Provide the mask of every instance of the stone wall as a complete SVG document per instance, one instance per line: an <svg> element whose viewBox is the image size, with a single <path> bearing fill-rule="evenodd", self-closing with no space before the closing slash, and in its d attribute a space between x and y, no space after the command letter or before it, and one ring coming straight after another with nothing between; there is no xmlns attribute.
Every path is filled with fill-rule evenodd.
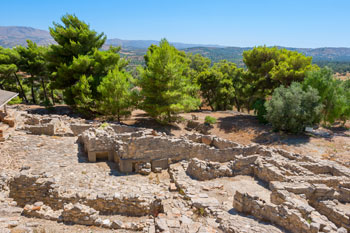
<svg viewBox="0 0 350 233"><path fill-rule="evenodd" d="M298 233L305 232L336 232L337 228L334 224L325 218L319 215L318 212L311 210L309 214L303 216L303 210L300 210L294 206L269 204L262 200L247 193L241 193L237 191L234 196L234 200L233 205L238 211L243 213L250 214L259 219L268 221L276 224L292 232ZM300 206L300 208L306 209L306 206Z"/></svg>
<svg viewBox="0 0 350 233"><path fill-rule="evenodd" d="M243 213L248 214L265 221L271 222L284 228L292 232L337 232L345 232L350 230L350 215L348 201L349 196L348 192L350 185L350 180L349 169L333 162L324 161L273 149L260 148L255 151L259 154L243 156L245 155L235 156L235 160L224 163L192 159L187 163L183 162L184 172L191 177L200 181L214 179L222 177L230 177L238 175L250 175L269 184L269 189L272 191L270 197L271 204L252 194L239 192L234 193L234 201L233 205L236 210ZM177 169L171 167L170 172L178 189L183 191L185 196L192 200L191 188L187 187L187 183L180 181L185 178L179 178L181 172L176 165ZM198 208L208 208L201 204Z"/></svg>
<svg viewBox="0 0 350 233"><path fill-rule="evenodd" d="M138 163L155 163L152 161L168 161L172 163L193 158L198 158L204 160L223 162L234 160L236 156L241 155L247 156L257 153L257 151L262 150L266 153L269 153L261 147L254 145L244 146L214 137L198 134L193 136L189 135L185 137L177 138L172 137L161 134L148 129L141 129L125 126L111 125L110 127L100 128L91 128L85 131L79 136L79 140L84 146L85 151L88 156L90 152L105 152L114 155L114 160L119 166L121 172L134 172ZM95 161L94 154L90 161ZM163 168L168 166L163 164Z"/></svg>
<svg viewBox="0 0 350 233"><path fill-rule="evenodd" d="M14 199L19 206L23 207L28 204L33 204L39 201L42 202L54 210L64 209L65 205L70 203L74 204L78 203L82 203L104 214L116 214L134 216L138 216L151 215L162 211L161 201L156 198L145 198L136 196L132 193L122 196L118 195L110 196L105 196L101 195L94 197L82 197L75 194L70 195L60 193L53 179L47 179L43 176L30 174L24 171L19 175L15 176L9 183L10 193L10 197Z"/></svg>

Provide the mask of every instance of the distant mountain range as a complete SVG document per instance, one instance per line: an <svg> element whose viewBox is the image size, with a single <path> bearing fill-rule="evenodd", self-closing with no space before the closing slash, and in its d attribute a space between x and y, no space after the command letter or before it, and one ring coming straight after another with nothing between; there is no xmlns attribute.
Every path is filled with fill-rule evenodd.
<svg viewBox="0 0 350 233"><path fill-rule="evenodd" d="M26 45L26 40L29 39L35 42L39 45L47 45L55 43L48 31L28 27L10 26L0 26L0 46L7 47L13 47L17 45ZM239 65L242 65L242 53L246 50L252 49L252 47L228 47L217 45L187 44L185 43L171 42L176 48L193 53L199 53L210 58L214 62L224 59L235 62ZM343 48L325 47L323 48L317 48L313 49L309 48L286 48L288 49L298 51L308 56L312 56L315 61L349 62L350 62L350 48ZM160 41L152 40L125 40L114 38L116 39L107 39L105 47L106 49L109 45L122 46L122 52L126 57L137 58L139 61L141 56L145 53L147 48L152 44L158 44Z"/></svg>
<svg viewBox="0 0 350 233"><path fill-rule="evenodd" d="M11 26L0 26L0 46L10 48L8 47L13 47L17 45L21 45L25 46L27 44L26 40L30 39L31 40L39 45L48 45L54 43L54 41L48 31L33 28L29 27Z"/></svg>
<svg viewBox="0 0 350 233"><path fill-rule="evenodd" d="M48 45L54 43L54 41L48 31L33 28L29 27L13 26L0 26L0 46L9 48L18 45L26 46L26 41L28 38L39 45ZM107 39L106 45L120 46L123 48L127 48L142 49L146 49L152 44L158 44L160 41L152 40L124 40L115 38L113 39ZM175 42L170 43L179 49L183 49L193 47L223 47L225 46L213 45L190 44Z"/></svg>

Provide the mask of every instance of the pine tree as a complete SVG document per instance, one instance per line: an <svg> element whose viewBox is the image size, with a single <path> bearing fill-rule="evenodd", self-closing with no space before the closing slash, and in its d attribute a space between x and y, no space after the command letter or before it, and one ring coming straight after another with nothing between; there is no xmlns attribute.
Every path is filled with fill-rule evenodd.
<svg viewBox="0 0 350 233"><path fill-rule="evenodd" d="M72 98L76 104L80 107L81 110L89 110L90 105L93 101L90 87L89 80L93 79L92 78L91 76L87 78L85 75L82 75L78 82L71 87Z"/></svg>
<svg viewBox="0 0 350 233"><path fill-rule="evenodd" d="M186 74L188 71L190 62L184 53L180 52L174 47L169 44L167 40L163 39L158 46L152 45L148 50L145 56L146 66L145 68L139 68L141 76L139 84L141 88L141 95L143 99L142 107L150 116L167 123L173 120L175 115L180 112L193 110L193 109L197 108L200 102L197 96L193 96L199 88L189 80L191 79Z"/></svg>
<svg viewBox="0 0 350 233"><path fill-rule="evenodd" d="M19 67L20 71L27 73L30 77L28 79L30 83L32 99L34 104L37 102L35 97L36 93L34 93L37 88L37 83L41 84L43 90L43 94L45 99L45 103L48 104L49 102L47 91L47 76L48 76L45 58L45 55L47 51L47 48L42 46L36 46L38 45L30 40L27 40L27 47L20 46L16 47L16 51L19 53L20 57Z"/></svg>
<svg viewBox="0 0 350 233"><path fill-rule="evenodd" d="M10 49L6 49L0 46L0 88L12 91L15 91L20 93L20 97L24 99L27 104L29 102L28 101L22 82L17 74L18 70L18 65L20 60L20 56L16 50Z"/></svg>
<svg viewBox="0 0 350 233"><path fill-rule="evenodd" d="M100 97L100 94L97 89L103 77L107 75L109 71L118 67L121 71L128 63L123 59L121 59L119 54L120 48L112 47L106 51L99 50L105 42L106 38L103 33L99 34L91 29L86 23L80 20L74 15L67 14L61 18L63 25L55 23L53 28L50 28L50 33L57 43L57 45L52 45L47 57L49 61L49 68L52 73L53 79L52 88L63 89L64 99L67 104L75 106L79 108L84 108L84 110L96 108L95 104ZM72 89L79 81L82 85L82 80L86 87L89 87L89 97L92 101L82 101L82 97L87 95L86 91L76 87ZM81 80L84 75L89 78Z"/></svg>
<svg viewBox="0 0 350 233"><path fill-rule="evenodd" d="M119 122L122 116L127 116L131 114L131 108L135 102L135 92L131 90L132 84L132 76L128 73L123 71L119 71L116 67L113 71L109 71L108 75L102 79L102 81L97 89L101 96L101 100L98 105L100 110L103 114L108 115L117 116L117 119Z"/></svg>
<svg viewBox="0 0 350 233"><path fill-rule="evenodd" d="M248 70L246 77L253 88L252 93L257 98L263 99L267 96L272 94L273 90L281 85L289 86L293 82L302 82L305 76L308 71L317 70L317 66L312 64L312 57L307 57L302 54L295 51L291 51L286 49L280 49L276 47L270 48L264 46L260 46L248 51L243 52L243 60Z"/></svg>
<svg viewBox="0 0 350 233"><path fill-rule="evenodd" d="M243 69L237 68L236 64L229 62L223 59L221 62L215 63L213 67L209 69L205 70L198 75L197 80L203 97L212 110L225 110L232 109L232 106L235 105L240 109L242 96L241 97L243 85L242 75Z"/></svg>

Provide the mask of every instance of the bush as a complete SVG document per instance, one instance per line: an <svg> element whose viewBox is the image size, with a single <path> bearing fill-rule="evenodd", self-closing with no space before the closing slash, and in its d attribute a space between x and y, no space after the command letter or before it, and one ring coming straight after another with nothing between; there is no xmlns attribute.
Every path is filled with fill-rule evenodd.
<svg viewBox="0 0 350 233"><path fill-rule="evenodd" d="M265 102L267 102L263 99L258 99L252 106L254 110L254 114L256 114L259 121L259 122L265 124L269 122L266 119L267 110L266 112Z"/></svg>
<svg viewBox="0 0 350 233"><path fill-rule="evenodd" d="M103 129L109 126L110 125L106 122L105 122L101 124L100 127L102 129Z"/></svg>
<svg viewBox="0 0 350 233"><path fill-rule="evenodd" d="M205 119L205 123L210 125L211 124L215 124L216 122L216 118L210 116L206 116Z"/></svg>
<svg viewBox="0 0 350 233"><path fill-rule="evenodd" d="M22 99L20 97L16 96L16 97L12 99L12 100L8 102L8 106L9 105L19 104L22 103Z"/></svg>
<svg viewBox="0 0 350 233"><path fill-rule="evenodd" d="M276 88L273 93L271 100L265 103L265 106L267 111L266 118L272 125L275 130L282 130L297 133L303 132L306 126L311 126L315 124L319 123L321 117L322 105L320 102L320 98L317 90L310 87L307 87L304 91L300 83L292 83L292 85L287 88L283 86Z"/></svg>
<svg viewBox="0 0 350 233"><path fill-rule="evenodd" d="M320 101L323 105L322 112L322 120L326 123L333 123L336 121L341 120L345 121L350 118L350 105L349 107L350 97L348 91L347 82L339 80L334 78L332 70L328 68L322 68L321 70L313 72L309 72L306 77L303 83L304 89L308 87L312 87L318 91L320 97Z"/></svg>

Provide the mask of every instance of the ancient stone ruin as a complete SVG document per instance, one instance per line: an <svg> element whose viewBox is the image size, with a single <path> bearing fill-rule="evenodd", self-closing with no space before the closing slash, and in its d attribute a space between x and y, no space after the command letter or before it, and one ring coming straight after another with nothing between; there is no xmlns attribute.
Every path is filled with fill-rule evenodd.
<svg viewBox="0 0 350 233"><path fill-rule="evenodd" d="M350 232L350 169L332 161L319 159L274 148L254 144L245 146L210 135L192 134L176 138L150 129L138 128L112 123L87 122L81 119L74 119L58 116L47 119L43 116L22 114L22 123L17 128L17 133L11 137L12 146L27 154L20 169L16 172L3 171L0 176L0 186L13 207L25 217L48 220L54 222L87 226L94 226L98 229L117 229L122 232L138 231L147 232L334 232ZM9 229L17 226L12 222L5 226Z"/></svg>

